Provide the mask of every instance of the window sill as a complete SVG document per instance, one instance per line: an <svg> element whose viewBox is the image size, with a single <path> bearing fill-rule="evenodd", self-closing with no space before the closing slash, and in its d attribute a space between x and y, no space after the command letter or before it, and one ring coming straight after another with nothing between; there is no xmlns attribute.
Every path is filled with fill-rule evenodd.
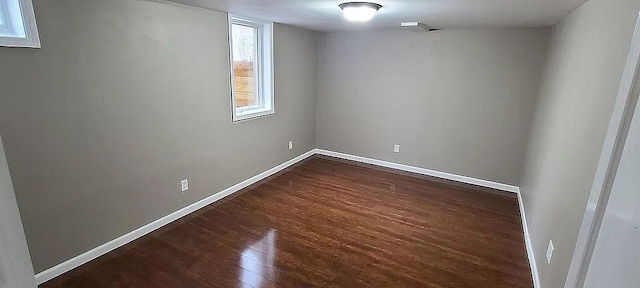
<svg viewBox="0 0 640 288"><path fill-rule="evenodd" d="M0 36L0 47L26 48L34 48L38 49L42 47L38 39L32 39L16 37L10 37Z"/></svg>
<svg viewBox="0 0 640 288"><path fill-rule="evenodd" d="M233 117L233 122L239 122L260 118L270 116L274 114L274 110L272 109L268 109L260 108L258 109L248 109L241 112L238 111Z"/></svg>

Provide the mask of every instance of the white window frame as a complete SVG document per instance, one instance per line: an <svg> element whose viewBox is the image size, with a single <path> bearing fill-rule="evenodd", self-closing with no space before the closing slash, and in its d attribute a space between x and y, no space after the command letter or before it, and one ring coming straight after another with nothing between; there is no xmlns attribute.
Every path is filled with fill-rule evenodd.
<svg viewBox="0 0 640 288"><path fill-rule="evenodd" d="M16 47L39 48L41 47L33 6L31 0L0 0L0 7L7 23L0 28L0 46L9 47Z"/></svg>
<svg viewBox="0 0 640 288"><path fill-rule="evenodd" d="M265 21L229 14L228 22L229 30L230 79L231 87L231 97L232 121L237 122L271 115L275 113L274 90L274 74L273 23ZM257 43L258 48L255 71L256 96L258 104L245 107L236 108L235 81L233 57L233 48L232 25L235 24L256 28L258 36Z"/></svg>

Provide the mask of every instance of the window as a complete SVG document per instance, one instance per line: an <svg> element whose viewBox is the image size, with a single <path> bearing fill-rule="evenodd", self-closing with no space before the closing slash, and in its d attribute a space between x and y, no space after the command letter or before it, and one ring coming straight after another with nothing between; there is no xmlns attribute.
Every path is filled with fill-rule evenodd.
<svg viewBox="0 0 640 288"><path fill-rule="evenodd" d="M232 121L240 121L273 114L274 110L273 57L273 23L229 15L229 20L231 72L232 102Z"/></svg>
<svg viewBox="0 0 640 288"><path fill-rule="evenodd" d="M2 5L3 7L0 7L0 29L4 29L8 27L7 26L4 14L6 14L5 9L4 10L4 5Z"/></svg>
<svg viewBox="0 0 640 288"><path fill-rule="evenodd" d="M0 0L0 46L15 47L23 47L40 48L40 43L33 9L31 0Z"/></svg>

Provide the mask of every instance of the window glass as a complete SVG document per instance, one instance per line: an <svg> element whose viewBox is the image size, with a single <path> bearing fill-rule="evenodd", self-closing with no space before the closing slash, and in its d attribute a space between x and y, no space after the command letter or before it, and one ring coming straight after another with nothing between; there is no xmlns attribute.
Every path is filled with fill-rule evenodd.
<svg viewBox="0 0 640 288"><path fill-rule="evenodd" d="M5 1L4 0L0 0L0 28L6 28L8 27L7 18L7 14L6 10L7 10Z"/></svg>
<svg viewBox="0 0 640 288"><path fill-rule="evenodd" d="M235 102L235 108L259 105L257 97L258 85L259 84L257 80L258 72L257 54L258 48L257 28L236 24L232 25L233 66Z"/></svg>

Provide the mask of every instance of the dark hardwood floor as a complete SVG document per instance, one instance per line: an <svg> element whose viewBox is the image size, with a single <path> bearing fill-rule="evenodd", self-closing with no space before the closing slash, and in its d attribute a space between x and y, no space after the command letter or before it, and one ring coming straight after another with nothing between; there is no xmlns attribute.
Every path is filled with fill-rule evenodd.
<svg viewBox="0 0 640 288"><path fill-rule="evenodd" d="M40 286L44 288L65 287L350 287L532 287L516 195L512 194L354 163L323 157L313 157L287 171L251 187L234 197L209 206Z"/></svg>

